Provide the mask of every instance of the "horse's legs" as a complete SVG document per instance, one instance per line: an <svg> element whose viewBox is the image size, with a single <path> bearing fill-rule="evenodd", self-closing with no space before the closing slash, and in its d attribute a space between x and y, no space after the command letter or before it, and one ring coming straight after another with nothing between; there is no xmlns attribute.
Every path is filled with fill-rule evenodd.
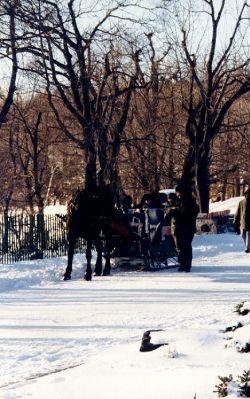
<svg viewBox="0 0 250 399"><path fill-rule="evenodd" d="M106 238L106 251L105 249L106 257L105 266L102 274L103 276L110 275L111 266L110 264L110 260L111 256L110 256L112 248L111 241L111 237L110 239L109 234Z"/></svg>
<svg viewBox="0 0 250 399"><path fill-rule="evenodd" d="M97 253L97 257L95 267L94 273L96 276L100 276L102 273L102 252L103 248L101 239L99 238L98 237L95 241L95 246Z"/></svg>
<svg viewBox="0 0 250 399"><path fill-rule="evenodd" d="M86 271L84 277L85 280L90 281L92 278L91 259L91 255L92 243L94 241L90 240L87 240L86 245L86 254L87 266Z"/></svg>
<svg viewBox="0 0 250 399"><path fill-rule="evenodd" d="M74 238L69 238L68 243L68 257L67 266L64 275L64 280L70 280L71 278L72 267L73 259L74 252L75 240Z"/></svg>

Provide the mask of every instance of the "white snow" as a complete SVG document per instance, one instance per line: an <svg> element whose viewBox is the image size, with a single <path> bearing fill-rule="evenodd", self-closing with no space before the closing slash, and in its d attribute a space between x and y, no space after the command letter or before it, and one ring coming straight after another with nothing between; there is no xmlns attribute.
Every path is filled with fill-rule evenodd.
<svg viewBox="0 0 250 399"><path fill-rule="evenodd" d="M239 203L244 197L233 197L224 201L220 201L212 203L212 201L209 205L209 212L218 212L228 210L230 211L230 214L235 214Z"/></svg>
<svg viewBox="0 0 250 399"><path fill-rule="evenodd" d="M174 269L151 273L113 271L112 276L95 278L90 282L82 281L84 255L75 256L74 269L71 281L60 281L66 262L66 258L21 262L11 265L1 265L0 274L0 397L4 399L118 399L194 399L209 399L216 398L215 385L219 383L218 376L233 375L234 379L250 366L250 353L240 353L235 346L237 342L243 345L250 339L250 313L244 317L235 312L236 305L244 301L245 309L250 303L250 255L244 253L244 247L240 237L233 234L196 236L194 240L194 259L192 273L179 273ZM143 331L159 328L165 331L152 333L152 342L166 342L170 344L148 353L138 352ZM236 325L240 320L244 326L233 332L223 333L226 327ZM229 398L237 398L237 388L233 383Z"/></svg>
<svg viewBox="0 0 250 399"><path fill-rule="evenodd" d="M67 205L62 205L59 204L55 205L47 205L44 209L44 214L47 215L64 214L68 213L67 212Z"/></svg>
<svg viewBox="0 0 250 399"><path fill-rule="evenodd" d="M163 189L159 191L159 192L167 195L171 193L175 193L175 189L174 188L170 188L168 189Z"/></svg>
<svg viewBox="0 0 250 399"><path fill-rule="evenodd" d="M235 214L239 203L244 197L242 196L238 197L233 197L228 199L224 201L210 202L209 207L209 212L219 212L229 210L230 212L230 214ZM175 192L175 189L171 188L172 189L164 189L160 190L160 194L161 193L167 194Z"/></svg>

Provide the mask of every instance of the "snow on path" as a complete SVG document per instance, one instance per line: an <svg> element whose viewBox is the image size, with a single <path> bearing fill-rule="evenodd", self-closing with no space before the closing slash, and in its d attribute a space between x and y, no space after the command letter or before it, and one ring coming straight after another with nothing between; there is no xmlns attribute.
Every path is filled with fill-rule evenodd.
<svg viewBox="0 0 250 399"><path fill-rule="evenodd" d="M198 399L209 399L217 397L213 391L218 381L217 375L238 375L250 365L250 354L239 354L234 347L224 348L229 342L225 338L231 335L220 333L222 329L242 319L233 312L236 304L250 298L250 255L244 253L240 237L230 234L194 237L194 265L191 274L179 273L175 270L163 271L155 273L114 272L113 276L94 278L92 282L82 281L82 256L78 255L75 260L76 265L72 280L66 282L58 281L65 265L65 258L31 262L23 262L8 266L1 266L0 279L0 371L0 397L6 399L44 398L63 399L131 399L193 399L196 393ZM166 331L152 334L152 342L166 342L170 345L149 353L139 353L141 335L145 330L160 328ZM80 364L80 366L39 378L34 377Z"/></svg>

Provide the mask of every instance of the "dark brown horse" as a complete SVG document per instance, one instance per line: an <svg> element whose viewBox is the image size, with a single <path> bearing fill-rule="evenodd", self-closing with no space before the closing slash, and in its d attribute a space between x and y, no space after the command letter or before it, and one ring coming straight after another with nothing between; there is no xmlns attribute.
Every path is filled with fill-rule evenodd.
<svg viewBox="0 0 250 399"><path fill-rule="evenodd" d="M87 268L84 277L87 281L91 280L92 276L91 260L93 243L97 252L97 257L94 272L95 275L110 275L111 229L111 223L114 211L112 195L109 186L104 187L92 187L78 192L69 203L68 208L67 222L68 234L68 261L66 270L64 274L64 280L69 280L71 277L73 258L76 240L80 237L86 240L86 250ZM105 246L106 258L104 270L102 270L103 241L105 241Z"/></svg>

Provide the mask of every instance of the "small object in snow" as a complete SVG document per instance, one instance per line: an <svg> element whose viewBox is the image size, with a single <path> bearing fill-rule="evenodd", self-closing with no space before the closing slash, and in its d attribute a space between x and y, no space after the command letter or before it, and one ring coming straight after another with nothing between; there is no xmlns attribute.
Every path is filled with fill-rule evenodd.
<svg viewBox="0 0 250 399"><path fill-rule="evenodd" d="M169 348L168 357L169 358L177 358L179 355L177 351L173 349L174 350L170 350Z"/></svg>
<svg viewBox="0 0 250 399"><path fill-rule="evenodd" d="M168 345L168 343L164 343L154 344L150 342L151 340L151 338L150 333L153 332L164 331L160 329L157 330L147 330L143 335L141 344L140 348L140 352L147 352L152 351L162 346Z"/></svg>

